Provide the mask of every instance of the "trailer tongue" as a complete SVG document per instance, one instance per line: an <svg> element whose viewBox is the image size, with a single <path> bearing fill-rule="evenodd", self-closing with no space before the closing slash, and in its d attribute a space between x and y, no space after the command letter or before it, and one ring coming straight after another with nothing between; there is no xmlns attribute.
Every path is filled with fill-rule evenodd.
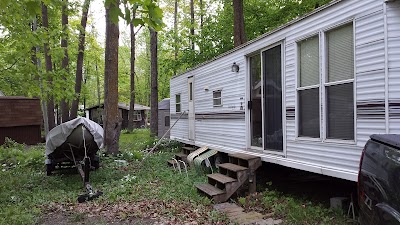
<svg viewBox="0 0 400 225"><path fill-rule="evenodd" d="M97 169L99 166L99 157L97 156L97 152L103 145L103 128L95 122L85 118L78 118L59 125L49 132L46 138L46 163L47 175L51 175L54 170L72 166L76 167L83 181L84 187L86 192L78 197L78 202L84 202L99 197L103 193L98 191L94 191L89 181L89 174L92 169Z"/></svg>

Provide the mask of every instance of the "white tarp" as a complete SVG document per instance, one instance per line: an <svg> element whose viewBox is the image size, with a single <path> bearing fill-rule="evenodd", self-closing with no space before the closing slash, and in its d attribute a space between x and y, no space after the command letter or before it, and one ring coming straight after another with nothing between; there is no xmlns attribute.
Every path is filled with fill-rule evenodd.
<svg viewBox="0 0 400 225"><path fill-rule="evenodd" d="M61 124L52 129L48 134L46 138L46 156L52 153L56 148L60 146L66 141L68 137L76 127L80 125L84 125L87 129L93 136L94 140L99 148L103 148L103 137L104 131L102 127L98 124L91 120L81 117L72 120Z"/></svg>

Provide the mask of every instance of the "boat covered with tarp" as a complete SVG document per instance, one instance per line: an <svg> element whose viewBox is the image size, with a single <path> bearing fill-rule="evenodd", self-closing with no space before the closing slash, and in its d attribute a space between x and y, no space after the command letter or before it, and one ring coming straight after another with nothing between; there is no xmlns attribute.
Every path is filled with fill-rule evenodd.
<svg viewBox="0 0 400 225"><path fill-rule="evenodd" d="M85 193L78 196L78 202L84 202L98 197L103 194L101 191L94 191L89 181L89 175L90 171L99 167L99 158L97 155L98 150L103 147L104 131L102 127L93 121L86 118L80 117L61 124L51 130L46 137L46 149L45 153L47 157L46 164L47 175L51 175L55 169L60 169L64 167L76 167L83 181L83 185L86 191Z"/></svg>
<svg viewBox="0 0 400 225"><path fill-rule="evenodd" d="M56 166L73 165L87 157L90 159L92 166L98 167L99 163L97 155L98 150L103 147L104 131L100 125L89 119L80 117L61 124L51 130L46 137L46 149L45 153L47 157L46 163L49 176Z"/></svg>

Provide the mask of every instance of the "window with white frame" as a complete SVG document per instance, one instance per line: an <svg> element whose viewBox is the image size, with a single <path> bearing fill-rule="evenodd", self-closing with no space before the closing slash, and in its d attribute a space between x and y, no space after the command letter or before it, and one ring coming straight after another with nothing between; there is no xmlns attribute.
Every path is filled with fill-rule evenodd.
<svg viewBox="0 0 400 225"><path fill-rule="evenodd" d="M320 138L320 132L322 126L325 139L354 140L354 99L353 95L354 77L354 48L353 25L347 24L321 34L326 38L320 40L318 35L308 38L297 43L298 49L298 85L297 89L298 101L298 136ZM325 71L321 73L320 67L325 64ZM319 49L321 40L325 49ZM321 121L321 115L325 115ZM319 112L322 107L323 113ZM324 100L320 100L322 95Z"/></svg>
<svg viewBox="0 0 400 225"><path fill-rule="evenodd" d="M137 110L134 110L133 117L133 121L141 121L142 119L141 111Z"/></svg>
<svg viewBox="0 0 400 225"><path fill-rule="evenodd" d="M327 73L324 84L325 88L326 102L326 117L327 123L326 134L326 138L335 139L354 140L354 99L353 94L354 72L354 52L353 25L349 24L330 31L326 32L326 51Z"/></svg>
<svg viewBox="0 0 400 225"><path fill-rule="evenodd" d="M180 94L176 94L175 96L175 100L176 112L181 112L181 96Z"/></svg>
<svg viewBox="0 0 400 225"><path fill-rule="evenodd" d="M215 90L217 91L213 91L213 105L214 107L218 107L222 106L222 97L221 92L223 91L219 90Z"/></svg>
<svg viewBox="0 0 400 225"><path fill-rule="evenodd" d="M320 138L320 112L319 110L320 106L319 95L320 83L319 50L319 36L313 36L298 43L298 82L298 115L299 119L298 120L298 136L303 137L307 137Z"/></svg>

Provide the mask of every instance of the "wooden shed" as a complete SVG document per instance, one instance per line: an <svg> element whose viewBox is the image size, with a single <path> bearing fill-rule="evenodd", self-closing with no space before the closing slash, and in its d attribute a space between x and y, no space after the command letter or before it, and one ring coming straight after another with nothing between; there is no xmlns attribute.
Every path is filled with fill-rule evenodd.
<svg viewBox="0 0 400 225"><path fill-rule="evenodd" d="M158 107L158 137L161 138L164 134L170 127L170 99L168 98L166 98L159 102ZM170 134L169 133L164 137L169 138Z"/></svg>
<svg viewBox="0 0 400 225"><path fill-rule="evenodd" d="M19 143L32 144L38 144L41 140L41 127L43 119L40 104L40 100L35 98L18 97L10 96L0 96L0 145L4 144L5 138L7 137L12 139Z"/></svg>
<svg viewBox="0 0 400 225"><path fill-rule="evenodd" d="M137 128L146 127L147 115L146 111L150 110L150 107L138 104L135 104L134 111L135 111L134 118L134 128ZM100 104L102 105L96 105L85 109L86 113L87 111L88 118L103 126L103 120L102 116L103 114L104 104ZM122 121L122 129L126 129L128 127L129 113L129 105L124 103L118 103L119 113L123 120Z"/></svg>

